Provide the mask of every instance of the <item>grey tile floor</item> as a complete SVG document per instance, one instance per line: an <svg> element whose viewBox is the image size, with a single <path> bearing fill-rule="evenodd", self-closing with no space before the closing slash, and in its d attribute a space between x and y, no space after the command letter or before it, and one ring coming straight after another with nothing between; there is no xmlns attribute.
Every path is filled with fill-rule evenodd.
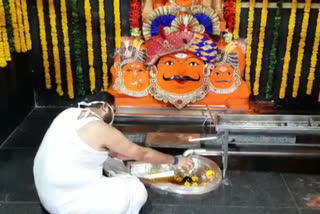
<svg viewBox="0 0 320 214"><path fill-rule="evenodd" d="M246 214L313 214L320 213L320 209L311 209L306 206L307 202L320 195L320 159L308 160L299 159L301 160L259 159L250 158L248 159L238 159L230 160L230 169L227 174L227 178L221 186L216 190L210 193L199 196L180 196L156 191L152 189L148 189L149 196L145 206L141 209L141 214ZM43 135L53 119L62 109L48 109L35 109L28 117L15 131L0 148L0 214L38 214L47 213L41 206L34 186L32 171L33 159L40 143Z"/></svg>

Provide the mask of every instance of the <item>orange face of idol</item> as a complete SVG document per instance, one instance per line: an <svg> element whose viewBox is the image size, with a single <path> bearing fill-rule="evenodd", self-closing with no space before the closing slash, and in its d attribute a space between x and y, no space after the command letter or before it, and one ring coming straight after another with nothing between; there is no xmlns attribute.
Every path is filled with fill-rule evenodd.
<svg viewBox="0 0 320 214"><path fill-rule="evenodd" d="M211 72L210 77L210 81L212 85L213 86L218 89L227 89L233 86L235 82L234 69L229 65L220 65L216 67L215 67L213 71Z"/></svg>
<svg viewBox="0 0 320 214"><path fill-rule="evenodd" d="M159 61L157 67L158 71L157 78L157 82L159 87L164 90L171 93L180 94L191 93L202 87L204 80L204 62L193 54L186 52L181 53L176 53L167 55L162 57Z"/></svg>
<svg viewBox="0 0 320 214"><path fill-rule="evenodd" d="M122 67L124 85L127 89L132 91L139 92L146 90L149 86L150 78L149 71L145 65L143 63L139 62L131 62L133 63L129 63Z"/></svg>
<svg viewBox="0 0 320 214"><path fill-rule="evenodd" d="M183 7L187 7L185 8L190 7L193 5L193 0L175 0L175 2L178 6ZM169 0L167 4L170 4L170 2Z"/></svg>

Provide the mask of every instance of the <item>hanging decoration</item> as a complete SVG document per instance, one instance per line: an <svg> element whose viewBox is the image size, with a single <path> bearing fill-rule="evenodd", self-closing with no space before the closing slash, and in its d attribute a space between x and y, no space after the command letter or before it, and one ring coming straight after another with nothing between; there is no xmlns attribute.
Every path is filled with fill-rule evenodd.
<svg viewBox="0 0 320 214"><path fill-rule="evenodd" d="M130 33L131 31L131 36L137 37L141 36L140 22L141 14L141 5L139 0L131 0L130 3L131 8L130 13L130 29L131 27Z"/></svg>
<svg viewBox="0 0 320 214"><path fill-rule="evenodd" d="M64 93L62 89L61 71L60 66L60 61L59 48L57 32L56 19L56 15L54 2L56 2L53 0L49 0L49 16L50 20L51 34L53 51L53 55L55 74L55 78L57 87L56 91L61 97Z"/></svg>
<svg viewBox="0 0 320 214"><path fill-rule="evenodd" d="M241 7L241 0L236 0L235 5L236 3L235 10L235 24L233 33L234 39L239 39L239 33L240 23Z"/></svg>
<svg viewBox="0 0 320 214"><path fill-rule="evenodd" d="M282 8L283 0L280 0L277 4L277 9L276 14L274 18L273 37L272 44L269 56L268 75L266 90L266 94L265 98L267 99L271 99L273 94L273 86L274 76L276 68L278 62L277 58L278 58L277 50L279 41L279 34L280 26L282 18L281 13Z"/></svg>
<svg viewBox="0 0 320 214"><path fill-rule="evenodd" d="M305 41L306 39L309 21L310 12L311 6L311 0L306 0L305 6L304 9L304 13L302 25L302 29L300 35L300 39L299 43L297 60L294 77L293 88L292 97L296 98L297 97L300 84L300 81L302 66L304 54L305 45L306 45Z"/></svg>
<svg viewBox="0 0 320 214"><path fill-rule="evenodd" d="M320 7L318 10L318 16L317 21L315 34L313 46L311 59L310 62L310 68L308 77L307 88L306 94L311 95L315 76L316 67L318 59L318 54L320 39Z"/></svg>
<svg viewBox="0 0 320 214"><path fill-rule="evenodd" d="M61 22L63 35L64 45L64 49L65 61L66 69L67 87L68 97L73 100L74 96L73 81L73 77L71 65L70 49L69 40L68 21L67 17L67 13L66 0L61 0L60 2Z"/></svg>
<svg viewBox="0 0 320 214"><path fill-rule="evenodd" d="M93 42L92 25L91 6L90 0L85 0L84 5L85 12L86 28L87 47L88 51L88 60L89 72L90 88L90 92L93 93L94 93L95 87L95 78L94 61Z"/></svg>
<svg viewBox="0 0 320 214"><path fill-rule="evenodd" d="M0 0L0 67L4 67L7 65L7 61L11 61L11 57L10 48L8 40L6 25L5 9L4 8L3 2L4 1Z"/></svg>
<svg viewBox="0 0 320 214"><path fill-rule="evenodd" d="M104 0L99 0L99 11L100 29L101 47L101 59L102 63L103 83L103 87L104 91L107 91L108 89L108 74L107 55L107 49L106 36L105 19L105 15Z"/></svg>
<svg viewBox="0 0 320 214"><path fill-rule="evenodd" d="M115 45L116 49L119 49L121 46L121 30L120 13L120 0L114 0L114 18L115 34Z"/></svg>
<svg viewBox="0 0 320 214"><path fill-rule="evenodd" d="M293 36L295 27L296 17L297 4L297 0L293 0L292 3L291 12L289 20L288 33L286 46L286 50L285 54L284 59L282 78L280 89L279 97L280 99L284 99L285 97L287 85L288 76L289 68L291 57L291 51Z"/></svg>
<svg viewBox="0 0 320 214"><path fill-rule="evenodd" d="M79 10L78 0L70 0L71 16L72 30L72 34L71 32L73 42L74 50L74 56L76 68L75 71L75 80L77 92L78 97L79 96L84 96L85 94L84 78L84 74L82 66L82 45L80 25Z"/></svg>
<svg viewBox="0 0 320 214"><path fill-rule="evenodd" d="M249 7L248 22L247 37L247 41L246 60L246 64L245 79L250 90L251 88L250 76L251 64L251 55L252 51L251 47L252 43L253 36L252 38L253 32L254 15L255 1L256 0L250 0L249 3Z"/></svg>
<svg viewBox="0 0 320 214"><path fill-rule="evenodd" d="M12 25L12 20L10 12L10 9L9 0L3 0L3 4L5 12L6 22L6 27L8 39L10 49L10 53L13 54L15 51L14 45L14 41Z"/></svg>
<svg viewBox="0 0 320 214"><path fill-rule="evenodd" d="M25 35L24 29L23 16L22 12L21 1L19 0L15 0L17 16L18 26L18 31L20 39L21 51L21 52L25 53L27 51L27 47Z"/></svg>
<svg viewBox="0 0 320 214"><path fill-rule="evenodd" d="M23 17L24 35L25 33L26 46L27 50L31 50L32 49L32 45L30 33L30 29L28 17L27 3L26 0L21 0L22 13Z"/></svg>
<svg viewBox="0 0 320 214"><path fill-rule="evenodd" d="M15 49L17 52L21 52L21 48L19 32L18 28L17 15L15 3L15 0L10 0L9 2L10 8L10 12L12 19L12 23L13 31L14 41Z"/></svg>
<svg viewBox="0 0 320 214"><path fill-rule="evenodd" d="M237 0L226 0L224 4L225 5L225 9L224 16L229 33L232 33L235 27L235 14L236 12L235 5L236 7L235 2Z"/></svg>
<svg viewBox="0 0 320 214"><path fill-rule="evenodd" d="M44 71L45 85L47 89L51 89L52 86L51 81L50 70L50 66L48 58L48 50L46 36L45 24L44 15L43 0L38 0L36 1L37 5L37 10L39 25L40 43L41 43L42 57Z"/></svg>
<svg viewBox="0 0 320 214"><path fill-rule="evenodd" d="M256 66L255 79L254 85L253 88L253 93L255 96L259 95L259 91L260 85L259 87L260 81L260 76L262 68L262 62L264 46L265 33L266 23L267 25L268 9L268 0L263 0L263 4L261 14L260 31L259 36L258 49Z"/></svg>

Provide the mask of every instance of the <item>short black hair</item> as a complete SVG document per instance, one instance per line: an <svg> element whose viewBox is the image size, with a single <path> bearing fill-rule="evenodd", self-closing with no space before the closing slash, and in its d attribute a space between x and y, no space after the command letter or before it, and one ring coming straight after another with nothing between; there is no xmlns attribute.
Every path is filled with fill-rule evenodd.
<svg viewBox="0 0 320 214"><path fill-rule="evenodd" d="M89 96L84 100L89 103L91 102L98 101L102 101L108 103L110 105L114 105L115 99L113 95L107 92L101 91L99 92L94 95ZM94 104L89 107L98 108L99 108L103 105L101 104Z"/></svg>

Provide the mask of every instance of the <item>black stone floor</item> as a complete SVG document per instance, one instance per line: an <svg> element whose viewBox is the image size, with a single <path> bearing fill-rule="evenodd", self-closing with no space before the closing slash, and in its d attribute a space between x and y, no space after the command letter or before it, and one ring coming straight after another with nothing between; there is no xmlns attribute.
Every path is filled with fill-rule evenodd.
<svg viewBox="0 0 320 214"><path fill-rule="evenodd" d="M141 211L141 214L216 214L313 214L320 213L320 209L310 208L306 205L309 201L320 196L320 159L239 158L230 160L230 169L227 173L227 178L221 186L217 190L202 196L179 196L172 194L165 194L154 190L148 189L149 197L147 202ZM0 214L35 214L48 213L41 208L33 180L32 170L33 160L38 147L45 132L52 120L62 109L41 108L33 110L25 120L21 123L7 140L0 146Z"/></svg>

